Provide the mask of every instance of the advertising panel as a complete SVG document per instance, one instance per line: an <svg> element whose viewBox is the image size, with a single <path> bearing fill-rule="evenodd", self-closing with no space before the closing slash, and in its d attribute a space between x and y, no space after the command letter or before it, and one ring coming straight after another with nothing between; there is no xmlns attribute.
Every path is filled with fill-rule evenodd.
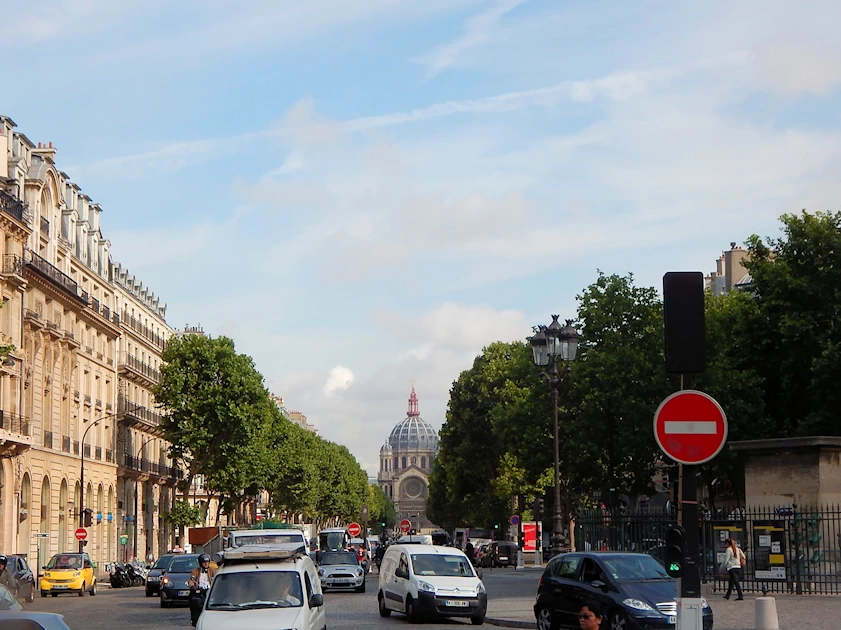
<svg viewBox="0 0 841 630"><path fill-rule="evenodd" d="M754 567L754 573L757 580L774 581L786 581L786 521L757 521L753 523L754 547L752 562Z"/></svg>
<svg viewBox="0 0 841 630"><path fill-rule="evenodd" d="M523 551L528 552L534 552L536 549L536 523L534 522L522 523L524 539Z"/></svg>
<svg viewBox="0 0 841 630"><path fill-rule="evenodd" d="M719 522L713 524L713 547L715 551L715 572L716 576L727 579L727 572L722 569L727 547L724 541L730 538L734 539L738 547L748 554L747 547L747 539L745 523L741 521L736 522Z"/></svg>

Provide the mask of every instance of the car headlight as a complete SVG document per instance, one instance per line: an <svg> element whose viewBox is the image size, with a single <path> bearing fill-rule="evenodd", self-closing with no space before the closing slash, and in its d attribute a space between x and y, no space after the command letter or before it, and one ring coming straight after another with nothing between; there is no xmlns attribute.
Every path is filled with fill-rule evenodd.
<svg viewBox="0 0 841 630"><path fill-rule="evenodd" d="M359 568L356 570L357 576L361 576L364 575L364 571L360 568Z"/></svg>
<svg viewBox="0 0 841 630"><path fill-rule="evenodd" d="M478 594L486 593L486 590L482 582L479 582L476 588L477 595Z"/></svg>
<svg viewBox="0 0 841 630"><path fill-rule="evenodd" d="M703 597L701 598L702 608L710 608L708 601L704 598Z"/></svg>
<svg viewBox="0 0 841 630"><path fill-rule="evenodd" d="M171 580L168 578L164 578L161 580L162 584L167 584L171 583Z"/></svg>
<svg viewBox="0 0 841 630"><path fill-rule="evenodd" d="M423 581L419 581L418 584L418 588L423 591L430 592L435 592L435 587L432 585L428 583Z"/></svg>
<svg viewBox="0 0 841 630"><path fill-rule="evenodd" d="M638 599L630 598L623 600L623 604L628 607L634 609L638 610L649 611L654 610L650 605Z"/></svg>
<svg viewBox="0 0 841 630"><path fill-rule="evenodd" d="M73 577L79 577L81 576L81 572L74 572Z"/></svg>
<svg viewBox="0 0 841 630"><path fill-rule="evenodd" d="M324 569L318 569L318 574L320 577L324 577L325 574Z"/></svg>

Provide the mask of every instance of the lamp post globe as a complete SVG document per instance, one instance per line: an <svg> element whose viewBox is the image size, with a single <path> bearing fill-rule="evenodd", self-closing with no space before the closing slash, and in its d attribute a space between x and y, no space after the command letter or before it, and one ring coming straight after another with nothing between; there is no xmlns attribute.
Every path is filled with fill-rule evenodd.
<svg viewBox="0 0 841 630"><path fill-rule="evenodd" d="M562 513L559 456L559 429L558 422L559 390L569 370L569 363L575 360L582 335L572 325L572 320L566 320L565 326L560 324L558 315L553 314L551 323L547 326L539 326L534 329L535 335L529 339L535 364L539 367L545 367L551 363L551 371L541 373L544 379L550 387L553 405L554 469L554 493L553 530L550 542L553 554L562 553L565 540L563 532L563 517ZM558 371L558 359L563 363L562 371Z"/></svg>

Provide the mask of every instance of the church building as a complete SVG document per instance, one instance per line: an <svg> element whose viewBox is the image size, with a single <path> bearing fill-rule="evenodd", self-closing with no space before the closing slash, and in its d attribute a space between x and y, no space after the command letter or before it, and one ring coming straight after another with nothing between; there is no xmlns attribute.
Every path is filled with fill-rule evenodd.
<svg viewBox="0 0 841 630"><path fill-rule="evenodd" d="M426 505L429 494L429 477L434 459L437 455L439 446L437 431L420 417L417 396L413 386L409 398L407 417L394 426L380 453L380 467L378 475L378 482L383 491L394 503L398 521L408 519L418 533L431 531L435 527L426 516Z"/></svg>

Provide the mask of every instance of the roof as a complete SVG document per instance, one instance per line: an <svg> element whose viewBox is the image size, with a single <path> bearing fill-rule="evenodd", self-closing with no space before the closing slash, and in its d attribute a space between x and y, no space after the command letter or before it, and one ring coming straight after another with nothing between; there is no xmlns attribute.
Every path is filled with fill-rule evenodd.
<svg viewBox="0 0 841 630"><path fill-rule="evenodd" d="M829 448L841 448L841 436L805 436L807 437L787 438L778 438L742 441L732 442L728 444L730 449L736 451L777 451L789 449L814 449L822 447Z"/></svg>
<svg viewBox="0 0 841 630"><path fill-rule="evenodd" d="M412 450L419 450L438 451L438 434L433 427L427 423L419 416L409 416L396 425L392 430L388 441L393 450L397 452Z"/></svg>
<svg viewBox="0 0 841 630"><path fill-rule="evenodd" d="M216 554L223 564L229 564L233 562L276 561L295 560L302 555L306 555L306 546L302 543L283 543L274 545L249 545L229 549Z"/></svg>
<svg viewBox="0 0 841 630"><path fill-rule="evenodd" d="M434 555L463 556L466 558L465 554L459 549L452 547L448 547L423 544L402 544L398 542L390 546L389 550L394 549L398 549L410 555Z"/></svg>

